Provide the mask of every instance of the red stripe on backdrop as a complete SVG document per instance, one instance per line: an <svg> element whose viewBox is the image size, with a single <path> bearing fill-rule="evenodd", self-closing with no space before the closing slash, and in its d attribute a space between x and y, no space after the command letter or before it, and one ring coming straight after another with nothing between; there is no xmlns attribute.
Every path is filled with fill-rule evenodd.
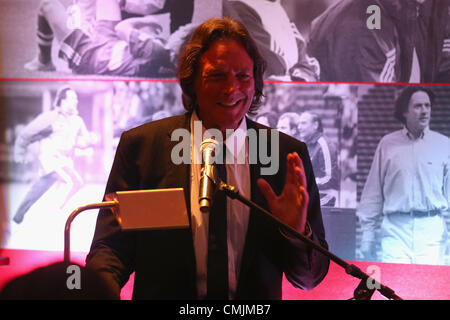
<svg viewBox="0 0 450 320"><path fill-rule="evenodd" d="M394 290L397 295L406 300L450 300L450 276L450 266L413 265L364 262L357 261L352 263L368 274L378 279L383 284ZM294 288L287 280L283 278L283 300L346 300L352 298L354 289L359 285L359 280L345 273L343 269L331 261L329 271L326 277L314 290L306 291ZM8 265L0 267L0 288L14 278L27 273L37 268L63 261L63 252L53 251L15 250L7 249L0 251L0 256L8 257L10 261ZM134 277L132 276L121 292L121 298L125 300L131 299ZM87 253L71 252L71 261L83 265ZM373 295L372 300L382 300L386 298L377 292Z"/></svg>
<svg viewBox="0 0 450 320"><path fill-rule="evenodd" d="M153 82L176 83L179 81L173 78L166 79L162 78L148 78L126 77L106 77L108 76L96 77L89 76L83 77L79 76L74 78L6 78L0 77L0 81L5 82L19 82L23 81L28 82L96 82L115 82L119 81L124 82ZM320 81L312 81L306 82L304 81L264 80L264 83L281 84L300 84L311 85L324 84L322 85L331 84L338 84L340 83L352 85L375 85L382 86L380 85L403 86L410 85L431 86L450 86L450 83L420 83L392 82L342 82Z"/></svg>

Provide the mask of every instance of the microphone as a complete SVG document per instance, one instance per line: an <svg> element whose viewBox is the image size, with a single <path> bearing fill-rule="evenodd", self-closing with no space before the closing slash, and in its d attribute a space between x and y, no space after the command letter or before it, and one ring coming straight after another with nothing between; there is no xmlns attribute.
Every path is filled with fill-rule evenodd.
<svg viewBox="0 0 450 320"><path fill-rule="evenodd" d="M215 154L216 147L220 145L216 140L212 139L205 139L201 144L201 148L200 148L203 160L202 165L200 181L199 196L199 204L201 212L207 213L212 206L213 198L215 192L215 188L217 179L217 173L215 169L213 161Z"/></svg>

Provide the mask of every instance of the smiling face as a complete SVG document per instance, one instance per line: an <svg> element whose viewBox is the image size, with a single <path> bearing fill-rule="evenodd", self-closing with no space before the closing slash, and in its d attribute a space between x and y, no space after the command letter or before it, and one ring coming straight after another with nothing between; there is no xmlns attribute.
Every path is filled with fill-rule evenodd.
<svg viewBox="0 0 450 320"><path fill-rule="evenodd" d="M431 104L430 99L427 93L423 91L416 91L411 97L409 102L407 111L403 114L405 118L405 123L408 130L413 134L419 136L423 132L425 128L429 126L431 115Z"/></svg>
<svg viewBox="0 0 450 320"><path fill-rule="evenodd" d="M197 112L206 129L215 128L221 130L224 134L227 129L236 129L250 108L253 98L255 90L253 70L253 62L242 45L234 40L225 39L215 41L205 53L201 56L198 71L195 80L195 90L198 106Z"/></svg>

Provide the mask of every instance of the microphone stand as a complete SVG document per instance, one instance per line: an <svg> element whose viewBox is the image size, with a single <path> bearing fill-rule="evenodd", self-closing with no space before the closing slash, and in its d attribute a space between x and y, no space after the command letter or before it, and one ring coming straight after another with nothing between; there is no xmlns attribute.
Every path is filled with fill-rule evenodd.
<svg viewBox="0 0 450 320"><path fill-rule="evenodd" d="M119 202L115 199L110 201L106 201L98 203L90 204L80 207L73 211L69 216L66 221L64 232L64 263L69 265L70 261L70 233L71 225L74 219L82 212L88 210L95 209L99 209L110 208L115 216L119 221L120 217L118 216L115 208L118 206Z"/></svg>
<svg viewBox="0 0 450 320"><path fill-rule="evenodd" d="M394 291L388 287L382 284L365 273L356 266L348 263L343 260L329 251L303 235L284 223L274 216L271 213L255 203L241 195L239 191L236 187L229 185L218 179L217 189L224 192L228 196L233 199L237 199L244 204L269 218L277 225L288 231L291 234L328 257L337 264L343 268L344 268L346 273L361 280L358 286L354 291L354 295L353 299L358 300L369 300L376 289L385 297L391 300L404 300L396 295ZM371 282L370 289L367 284L370 280Z"/></svg>

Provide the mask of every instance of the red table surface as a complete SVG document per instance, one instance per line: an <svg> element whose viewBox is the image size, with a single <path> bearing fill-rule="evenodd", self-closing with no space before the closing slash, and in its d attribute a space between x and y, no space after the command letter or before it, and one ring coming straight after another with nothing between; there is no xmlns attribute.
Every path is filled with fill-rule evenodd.
<svg viewBox="0 0 450 320"><path fill-rule="evenodd" d="M374 262L346 261L355 265L368 274L375 277L374 270L378 273L377 279L383 284L394 290L396 294L405 300L450 300L450 266L415 265L405 264L393 264ZM352 298L354 289L358 286L360 280L346 274L344 269L331 261L328 274L322 282L314 289L310 291L304 291L293 287L287 280L283 278L283 300L346 300ZM55 251L44 251L4 249L0 251L0 256L9 257L9 264L0 266L0 288L15 277L25 274L35 269L63 260L63 252ZM121 298L125 300L131 299L134 275L122 289ZM83 265L87 252L71 252L71 261ZM387 299L376 291L371 300L382 300Z"/></svg>

